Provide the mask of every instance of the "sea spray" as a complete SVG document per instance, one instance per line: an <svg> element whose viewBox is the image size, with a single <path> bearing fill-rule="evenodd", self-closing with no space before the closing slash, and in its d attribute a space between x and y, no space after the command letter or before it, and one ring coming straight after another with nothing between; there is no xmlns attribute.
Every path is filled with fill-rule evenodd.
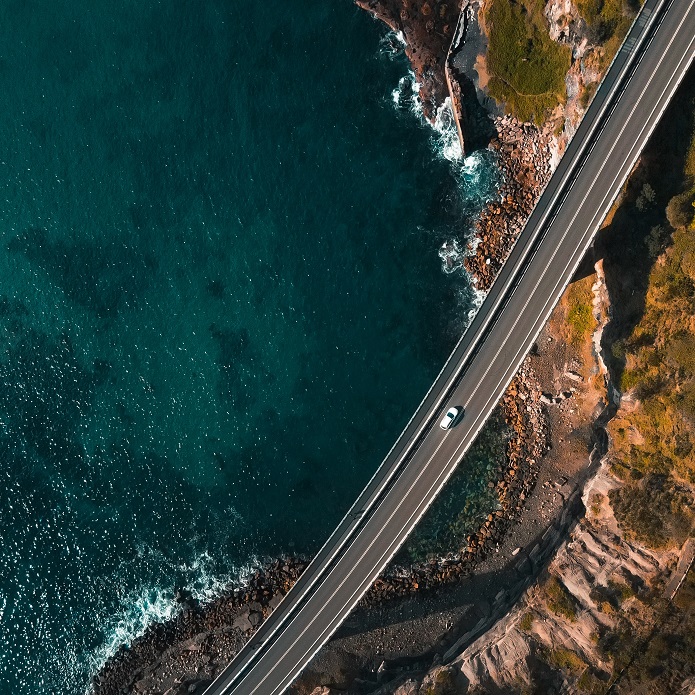
<svg viewBox="0 0 695 695"><path fill-rule="evenodd" d="M446 97L445 102L438 107L433 128L438 135L437 140L436 149L440 156L452 163L459 163L463 158L463 153L456 124L450 97Z"/></svg>
<svg viewBox="0 0 695 695"><path fill-rule="evenodd" d="M432 147L435 155L453 164L460 164L464 159L457 130L450 97L446 98L444 102L437 108L434 123L425 117L421 98L419 93L420 87L412 70L408 69L407 74L400 78L397 87L390 93L393 105L415 116L423 126L430 130L432 138ZM397 50L393 55L398 55Z"/></svg>
<svg viewBox="0 0 695 695"><path fill-rule="evenodd" d="M103 616L102 629L104 637L100 646L85 655L85 663L78 665L77 672L97 673L122 646L131 644L134 640L143 635L152 624L168 622L182 609L175 599L173 585L166 586L154 584L127 593L120 601L121 609ZM177 577L181 586L191 593L192 598L203 606L232 588L241 590L247 585L254 572L269 561L256 557L250 558L247 564L231 571L221 571L218 562L205 550L190 561L172 566L165 574L170 577ZM156 549L147 549L153 558L161 555Z"/></svg>
<svg viewBox="0 0 695 695"><path fill-rule="evenodd" d="M431 143L434 155L449 162L456 180L461 223L456 230L447 230L437 252L443 273L452 276L462 276L465 282L455 290L458 306L465 308L465 313L449 323L448 333L459 334L466 330L484 300L485 294L475 286L475 278L471 278L464 266L464 257L474 254L479 241L474 232L475 221L486 204L497 197L501 180L501 175L497 165L497 154L491 150L481 150L464 157L461 147L450 98L446 98L437 110L434 123L425 118L419 93L419 85L411 69L401 78L391 95L394 106L415 116L431 133ZM394 40L391 45L400 45ZM393 51L392 57L399 52Z"/></svg>
<svg viewBox="0 0 695 695"><path fill-rule="evenodd" d="M460 299L466 301L470 307L467 312L462 327L463 331L466 330L474 318L481 306L487 294L475 286L475 278L473 278L471 285L469 288L459 290L462 294Z"/></svg>
<svg viewBox="0 0 695 695"><path fill-rule="evenodd" d="M391 31L384 34L379 43L379 53L388 57L393 57L401 53L406 45L406 41L404 35L401 31Z"/></svg>

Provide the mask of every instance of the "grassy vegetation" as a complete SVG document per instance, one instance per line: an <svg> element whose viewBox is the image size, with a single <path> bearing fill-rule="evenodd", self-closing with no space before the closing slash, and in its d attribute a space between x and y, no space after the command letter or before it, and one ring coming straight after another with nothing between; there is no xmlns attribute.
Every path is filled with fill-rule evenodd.
<svg viewBox="0 0 695 695"><path fill-rule="evenodd" d="M533 614L527 611L522 617L519 622L519 628L526 632L530 631L532 627L534 618Z"/></svg>
<svg viewBox="0 0 695 695"><path fill-rule="evenodd" d="M651 268L642 315L628 337L622 340L615 352L624 360L625 368L620 379L621 390L632 392L640 402L640 406L628 415L615 418L609 427L613 442L614 471L627 482L624 487L611 493L610 498L617 520L629 536L655 547L682 543L691 531L694 517L690 484L695 483L695 226L693 222L695 215L695 134L686 146L680 191L671 197L661 215L662 222L651 230L645 241L649 256L661 255Z"/></svg>
<svg viewBox="0 0 695 695"><path fill-rule="evenodd" d="M564 648L557 648L545 653L545 660L549 665L567 672L576 674L580 673L586 669L587 664L574 652Z"/></svg>
<svg viewBox="0 0 695 695"><path fill-rule="evenodd" d="M547 22L543 13L545 5L544 0L491 0L486 9L486 22L489 28L489 45L487 64L490 75L489 90L493 98L505 103L508 111L522 120L542 123L551 110L566 100L565 77L571 65L571 51L570 46L550 40ZM578 11L587 24L590 42L599 47L592 66L602 73L613 58L639 10L640 0L577 0ZM583 89L579 102L586 108L597 85L593 83Z"/></svg>
<svg viewBox="0 0 695 695"><path fill-rule="evenodd" d="M619 675L612 691L619 695L625 694L636 695L643 693L674 693L679 691L686 680L695 677L695 589L695 570L691 570L687 576L673 603L662 601L655 605L656 628L639 647L628 661L625 671Z"/></svg>
<svg viewBox="0 0 695 695"><path fill-rule="evenodd" d="M596 326L596 321L593 315L592 303L593 299L593 294L591 290L593 279L591 276L574 282L569 287L566 294L568 305L569 342L577 348L585 344L587 339Z"/></svg>
<svg viewBox="0 0 695 695"><path fill-rule="evenodd" d="M625 583L612 580L609 579L608 586L616 595L620 603L621 603L635 596L635 592L632 587Z"/></svg>
<svg viewBox="0 0 695 695"><path fill-rule="evenodd" d="M595 81L591 83L582 86L582 91L580 97L580 104L585 110L588 106L595 92L598 85Z"/></svg>
<svg viewBox="0 0 695 695"><path fill-rule="evenodd" d="M489 90L493 97L505 103L509 111L522 120L542 123L546 114L565 99L565 76L571 65L571 52L570 47L553 42L549 37L547 24L543 14L544 2L540 0L493 0L488 7L486 16L490 37L487 66L490 73Z"/></svg>
<svg viewBox="0 0 695 695"><path fill-rule="evenodd" d="M604 49L601 68L606 68L629 29L639 8L639 3L622 0L577 0L577 8L589 27L590 38L593 44L602 45Z"/></svg>
<svg viewBox="0 0 695 695"><path fill-rule="evenodd" d="M637 483L630 483L610 493L611 504L617 520L628 538L634 538L652 547L662 547L673 544L681 545L689 535L692 523L692 514L688 511L693 497L686 491L680 488L670 475L650 473Z"/></svg>
<svg viewBox="0 0 695 695"><path fill-rule="evenodd" d="M526 691L536 694L554 692L586 693L590 695L650 695L680 692L684 683L695 674L695 569L691 569L673 602L663 599L658 591L636 597L637 607L610 609L616 626L611 629L601 628L601 634L593 633L591 637L603 664L587 663L581 654L563 647L551 648L540 647L536 653L538 659L531 664L532 688ZM617 605L634 595L632 589L624 582L609 582L609 586L599 587L599 592L612 596L611 601Z"/></svg>
<svg viewBox="0 0 695 695"><path fill-rule="evenodd" d="M590 507L591 511L594 516L598 516L600 514L604 497L601 493L593 493L590 499Z"/></svg>
<svg viewBox="0 0 695 695"><path fill-rule="evenodd" d="M610 580L606 586L601 585L597 585L590 591L590 598L601 612L610 615L614 615L621 609L623 602L635 596L634 590L625 583Z"/></svg>
<svg viewBox="0 0 695 695"><path fill-rule="evenodd" d="M577 689L580 693L584 693L590 695L603 695L606 691L606 683L600 679L588 668L587 668L577 681Z"/></svg>
<svg viewBox="0 0 695 695"><path fill-rule="evenodd" d="M573 623L576 619L576 603L571 595L564 586L557 578L551 577L544 587L548 606L552 612L567 619Z"/></svg>
<svg viewBox="0 0 695 695"><path fill-rule="evenodd" d="M578 10L588 24L591 42L603 46L603 51L599 65L601 71L605 70L619 48L633 21L639 8L639 2L622 0L577 0Z"/></svg>

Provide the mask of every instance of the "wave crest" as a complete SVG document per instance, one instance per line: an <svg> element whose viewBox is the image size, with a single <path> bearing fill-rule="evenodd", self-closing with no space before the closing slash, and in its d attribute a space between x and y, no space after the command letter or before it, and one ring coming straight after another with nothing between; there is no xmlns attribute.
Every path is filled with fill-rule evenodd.
<svg viewBox="0 0 695 695"><path fill-rule="evenodd" d="M135 591L130 591L121 598L119 611L105 615L102 622L104 639L101 645L87 656L85 666L88 673L97 673L110 658L114 656L122 645L127 645L144 634L150 625L168 621L175 617L181 608L174 598L173 584L163 588L163 583L142 587ZM242 587L246 585L253 573L261 564L258 558L252 557L247 564L228 572L219 572L218 562L206 551L191 560L171 567L170 576L182 579L181 584L202 604L209 603L231 587ZM159 551L149 548L138 550L142 553L160 556ZM92 691L87 688L86 695Z"/></svg>

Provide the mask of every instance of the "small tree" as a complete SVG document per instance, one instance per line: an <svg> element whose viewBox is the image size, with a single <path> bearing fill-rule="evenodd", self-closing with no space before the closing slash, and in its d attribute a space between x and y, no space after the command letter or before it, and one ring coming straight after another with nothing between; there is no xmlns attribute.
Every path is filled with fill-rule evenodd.
<svg viewBox="0 0 695 695"><path fill-rule="evenodd" d="M642 188L639 196L636 201L636 206L639 211L642 212L654 204L656 193L650 183L645 183Z"/></svg>
<svg viewBox="0 0 695 695"><path fill-rule="evenodd" d="M659 224L651 229L645 241L650 259L656 259L662 252L668 239L668 233L666 229Z"/></svg>
<svg viewBox="0 0 695 695"><path fill-rule="evenodd" d="M695 214L695 209L693 206L693 194L690 190L674 196L673 196L669 202L666 209L666 216L669 222L674 229L685 227L691 223Z"/></svg>

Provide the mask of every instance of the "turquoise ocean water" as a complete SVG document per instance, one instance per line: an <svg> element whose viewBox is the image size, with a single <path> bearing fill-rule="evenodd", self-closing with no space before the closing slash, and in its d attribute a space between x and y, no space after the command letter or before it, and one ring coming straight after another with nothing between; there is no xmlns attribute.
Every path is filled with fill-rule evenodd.
<svg viewBox="0 0 695 695"><path fill-rule="evenodd" d="M437 251L444 240L464 240L482 200L494 192L495 164L483 155L451 162L451 128L434 131L413 112L406 64L381 26L346 0L256 3L233 0L7 0L0 4L0 461L0 692L83 694L93 671L122 642L173 611L172 589L182 583L204 599L255 562L281 552L314 552L375 469L436 374L466 320L473 294L462 273L445 273Z"/></svg>

